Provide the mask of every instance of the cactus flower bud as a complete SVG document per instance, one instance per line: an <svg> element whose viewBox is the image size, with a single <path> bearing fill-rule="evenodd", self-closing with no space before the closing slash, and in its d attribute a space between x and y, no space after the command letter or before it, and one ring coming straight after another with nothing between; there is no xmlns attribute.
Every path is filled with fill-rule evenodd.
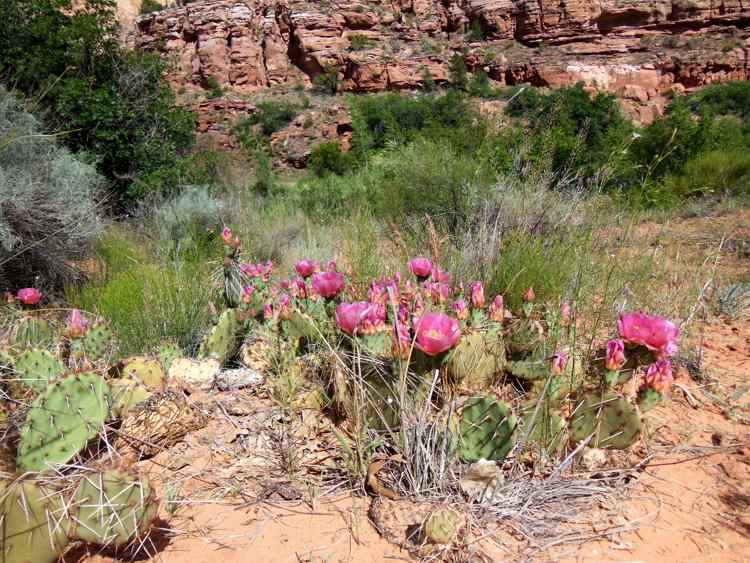
<svg viewBox="0 0 750 563"><path fill-rule="evenodd" d="M471 285L471 300L473 308L484 308L485 304L485 297L483 285L479 280Z"/></svg>
<svg viewBox="0 0 750 563"><path fill-rule="evenodd" d="M413 258L409 263L409 268L412 274L421 280L426 278L430 276L433 267L432 263L429 259L421 257Z"/></svg>
<svg viewBox="0 0 750 563"><path fill-rule="evenodd" d="M552 361L552 365L551 370L554 375L560 375L564 372L568 362L569 356L567 352L561 351L557 351L554 355Z"/></svg>
<svg viewBox="0 0 750 563"><path fill-rule="evenodd" d="M561 324L564 326L568 326L572 319L572 309L569 303L566 302L561 305L560 314Z"/></svg>
<svg viewBox="0 0 750 563"><path fill-rule="evenodd" d="M273 319L273 307L271 303L266 303L263 308L263 315L265 320L269 320Z"/></svg>
<svg viewBox="0 0 750 563"><path fill-rule="evenodd" d="M18 291L16 297L19 301L25 305L35 305L39 303L43 294L38 289L34 288L23 288Z"/></svg>
<svg viewBox="0 0 750 563"><path fill-rule="evenodd" d="M66 335L70 338L80 338L85 335L88 327L88 321L78 309L73 309L69 315L66 327Z"/></svg>
<svg viewBox="0 0 750 563"><path fill-rule="evenodd" d="M317 262L310 260L302 260L296 263L295 268L296 272L303 278L307 278L311 276L319 270L319 265Z"/></svg>
<svg viewBox="0 0 750 563"><path fill-rule="evenodd" d="M505 316L504 300L502 295L496 295L493 300L489 307L489 316L491 320L497 322L501 322L504 320Z"/></svg>
<svg viewBox="0 0 750 563"><path fill-rule="evenodd" d="M644 377L644 387L652 389L661 393L669 389L674 378L673 376L671 362L668 360L658 360L649 366Z"/></svg>
<svg viewBox="0 0 750 563"><path fill-rule="evenodd" d="M252 297L255 290L255 288L251 286L248 286L243 289L242 302L246 304L248 304L252 301Z"/></svg>
<svg viewBox="0 0 750 563"><path fill-rule="evenodd" d="M613 339L608 342L606 346L605 368L609 371L617 371L625 364L626 360L624 353L624 342L620 339Z"/></svg>
<svg viewBox="0 0 750 563"><path fill-rule="evenodd" d="M328 270L330 271L314 274L312 278L312 285L317 294L325 298L330 299L335 297L343 290L344 284L344 276L337 272Z"/></svg>
<svg viewBox="0 0 750 563"><path fill-rule="evenodd" d="M457 299L452 305L453 312L459 320L467 320L469 316L468 308L465 299Z"/></svg>
<svg viewBox="0 0 750 563"><path fill-rule="evenodd" d="M535 293L533 287L529 287L523 296L523 301L527 303L532 303L535 299Z"/></svg>

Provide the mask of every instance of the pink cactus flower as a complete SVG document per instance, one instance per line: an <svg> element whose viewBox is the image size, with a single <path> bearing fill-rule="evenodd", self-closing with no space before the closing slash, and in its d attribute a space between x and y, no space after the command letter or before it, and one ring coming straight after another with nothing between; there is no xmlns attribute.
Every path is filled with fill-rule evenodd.
<svg viewBox="0 0 750 563"><path fill-rule="evenodd" d="M307 285L305 281L301 278L296 278L293 282L293 293L297 293L300 298L305 299L308 297L309 293Z"/></svg>
<svg viewBox="0 0 750 563"><path fill-rule="evenodd" d="M483 285L480 281L476 281L470 285L471 295L471 300L473 308L480 308L480 309L485 307L485 297Z"/></svg>
<svg viewBox="0 0 750 563"><path fill-rule="evenodd" d="M450 284L452 277L450 272L444 271L435 266L431 272L431 276L434 281L439 283Z"/></svg>
<svg viewBox="0 0 750 563"><path fill-rule="evenodd" d="M256 264L250 264L244 263L239 266L240 271L247 276L253 278L261 277L261 274Z"/></svg>
<svg viewBox="0 0 750 563"><path fill-rule="evenodd" d="M331 272L336 272L337 270L337 264L335 260L329 260L326 265L326 271Z"/></svg>
<svg viewBox="0 0 750 563"><path fill-rule="evenodd" d="M421 293L416 293L414 297L414 301L412 309L414 316L419 317L423 314L424 310L425 310L424 299Z"/></svg>
<svg viewBox="0 0 750 563"><path fill-rule="evenodd" d="M552 365L551 370L554 375L561 375L565 370L569 360L569 356L567 352L563 351L557 351L554 355L552 361Z"/></svg>
<svg viewBox="0 0 750 563"><path fill-rule="evenodd" d="M416 345L421 351L430 356L435 356L444 352L452 348L459 342L461 335L461 330L458 321L444 314L435 312L428 312L421 316L415 323Z"/></svg>
<svg viewBox="0 0 750 563"><path fill-rule="evenodd" d="M265 320L269 320L273 319L273 307L271 303L266 303L263 308L263 315Z"/></svg>
<svg viewBox="0 0 750 563"><path fill-rule="evenodd" d="M418 257L413 259L409 263L409 268L412 274L418 278L425 279L430 276L433 267L432 263L429 259L422 257Z"/></svg>
<svg viewBox="0 0 750 563"><path fill-rule="evenodd" d="M73 309L69 315L66 327L66 333L69 338L82 338L86 333L89 322L78 309Z"/></svg>
<svg viewBox="0 0 750 563"><path fill-rule="evenodd" d="M560 311L561 325L565 326L569 325L572 319L572 308L568 302L562 304Z"/></svg>
<svg viewBox="0 0 750 563"><path fill-rule="evenodd" d="M408 326L400 321L395 323L392 336L393 340L393 350L394 356L404 359L408 359L411 349L412 343Z"/></svg>
<svg viewBox="0 0 750 563"><path fill-rule="evenodd" d="M535 293L532 287L529 287L523 296L523 301L529 303L534 301L535 299Z"/></svg>
<svg viewBox="0 0 750 563"><path fill-rule="evenodd" d="M334 271L328 271L314 274L312 278L312 285L317 294L325 298L330 299L336 297L342 290L344 286L344 278L342 274Z"/></svg>
<svg viewBox="0 0 750 563"><path fill-rule="evenodd" d="M605 369L612 371L617 371L625 364L626 360L624 353L624 342L620 339L613 339L608 342L606 346Z"/></svg>
<svg viewBox="0 0 750 563"><path fill-rule="evenodd" d="M469 316L468 308L465 299L457 299L452 305L453 312L459 320L467 320Z"/></svg>
<svg viewBox="0 0 750 563"><path fill-rule="evenodd" d="M385 323L386 317L386 309L384 305L379 303L377 304L371 304L368 309L364 312L361 323L361 333L371 335L387 330Z"/></svg>
<svg viewBox="0 0 750 563"><path fill-rule="evenodd" d="M491 320L497 322L501 322L504 320L505 316L504 300L502 295L496 295L493 300L489 307L489 316Z"/></svg>
<svg viewBox="0 0 750 563"><path fill-rule="evenodd" d="M651 316L641 312L621 314L618 324L618 330L621 337L628 343L645 346L654 353L660 359L673 356L677 350L677 339L680 333L679 328L673 323L659 316Z"/></svg>
<svg viewBox="0 0 750 563"><path fill-rule="evenodd" d="M424 287L429 293L432 301L434 305L439 305L445 303L450 296L451 292L450 286L444 283L438 282L425 282Z"/></svg>
<svg viewBox="0 0 750 563"><path fill-rule="evenodd" d="M408 323L410 315L409 310L407 305L401 304L398 309L398 320L403 323Z"/></svg>
<svg viewBox="0 0 750 563"><path fill-rule="evenodd" d="M282 293L278 299L278 308L279 318L283 320L289 320L292 314L291 305L291 296L287 293Z"/></svg>
<svg viewBox="0 0 750 563"><path fill-rule="evenodd" d="M238 238L234 237L232 232L229 227L224 227L222 230L222 238L226 246L236 249L240 249L241 243Z"/></svg>
<svg viewBox="0 0 750 563"><path fill-rule="evenodd" d="M337 306L335 312L335 322L340 329L351 336L355 336L359 331L360 324L365 314L369 309L371 304L367 302L362 301L351 303L342 303Z"/></svg>
<svg viewBox="0 0 750 563"><path fill-rule="evenodd" d="M319 271L319 264L314 261L305 259L300 261L296 263L295 268L296 272L303 278L307 278L311 276L315 273Z"/></svg>
<svg viewBox="0 0 750 563"><path fill-rule="evenodd" d="M659 360L649 366L644 377L644 386L653 389L658 392L662 393L668 390L670 387L674 378L673 375L671 362L668 360Z"/></svg>
<svg viewBox="0 0 750 563"><path fill-rule="evenodd" d="M35 305L39 303L42 297L42 293L38 289L34 288L23 288L18 291L16 297L19 301L25 305Z"/></svg>
<svg viewBox="0 0 750 563"><path fill-rule="evenodd" d="M255 289L254 287L250 286L243 288L243 292L242 299L243 303L248 304L252 301L252 297L254 293Z"/></svg>

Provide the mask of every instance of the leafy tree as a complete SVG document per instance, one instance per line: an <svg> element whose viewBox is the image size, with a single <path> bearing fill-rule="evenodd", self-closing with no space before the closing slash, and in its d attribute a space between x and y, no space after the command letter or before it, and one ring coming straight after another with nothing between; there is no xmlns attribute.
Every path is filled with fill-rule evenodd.
<svg viewBox="0 0 750 563"><path fill-rule="evenodd" d="M125 49L119 44L115 0L85 0L79 3L68 0L5 0L0 6L0 16L4 24L0 37L0 76L26 95L35 98L46 116L47 127L64 133L63 139L72 150L94 153L99 170L110 179L123 199L137 195L146 187L141 183L137 194L132 189L139 179L152 174L161 168L171 166L192 146L194 139L194 118L191 113L175 106L174 95L164 79L165 64L152 55ZM174 185L155 185L152 189L168 191L176 189Z"/></svg>
<svg viewBox="0 0 750 563"><path fill-rule="evenodd" d="M449 69L449 79L452 86L458 90L465 91L468 85L467 70L466 64L463 57L459 54L455 53L450 60Z"/></svg>

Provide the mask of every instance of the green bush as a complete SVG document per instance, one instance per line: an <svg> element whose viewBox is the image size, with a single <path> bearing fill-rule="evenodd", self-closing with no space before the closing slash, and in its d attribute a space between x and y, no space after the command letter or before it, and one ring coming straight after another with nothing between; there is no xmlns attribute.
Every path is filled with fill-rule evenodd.
<svg viewBox="0 0 750 563"><path fill-rule="evenodd" d="M750 196L750 154L745 150L735 150L733 151L711 151L700 154L693 159L687 162L679 174L668 176L664 182L666 188L681 198L699 195L727 195Z"/></svg>
<svg viewBox="0 0 750 563"><path fill-rule="evenodd" d="M246 118L240 119L235 126L234 131L243 146L252 146L250 139L252 135L251 127L259 125L260 131L263 136L268 137L287 126L295 117L300 109L297 106L287 101L281 101L269 100L271 101L260 102L257 107L257 111Z"/></svg>
<svg viewBox="0 0 750 563"><path fill-rule="evenodd" d="M221 97L223 94L223 89L217 78L213 76L208 76L205 81L205 86L208 92L207 95L209 99L213 99Z"/></svg>
<svg viewBox="0 0 750 563"><path fill-rule="evenodd" d="M449 64L449 82L453 88L464 92L468 86L467 66L462 55L454 53Z"/></svg>
<svg viewBox="0 0 750 563"><path fill-rule="evenodd" d="M312 149L308 162L308 168L314 172L317 176L323 176L330 173L342 175L352 167L352 159L351 155L342 151L340 144L336 141L330 141L319 144Z"/></svg>
<svg viewBox="0 0 750 563"><path fill-rule="evenodd" d="M155 0L143 0L140 9L140 14L143 15L159 11L161 11L163 8L161 4Z"/></svg>
<svg viewBox="0 0 750 563"><path fill-rule="evenodd" d="M0 86L0 291L32 286L54 287L80 279L82 274L77 265L87 256L92 238L98 233L101 226L98 201L105 183L94 167L58 145L55 137L44 134L43 126L30 114L26 112L20 100L12 93Z"/></svg>
<svg viewBox="0 0 750 563"><path fill-rule="evenodd" d="M313 86L315 91L320 94L329 95L335 95L338 91L340 84L339 73L338 68L332 65L326 65L313 79Z"/></svg>
<svg viewBox="0 0 750 563"><path fill-rule="evenodd" d="M735 81L722 84L713 84L705 87L688 97L688 104L693 112L708 111L717 115L734 115L745 119L750 117L750 81Z"/></svg>
<svg viewBox="0 0 750 563"><path fill-rule="evenodd" d="M353 35L349 37L350 47L349 45L350 50L354 51L358 51L365 50L372 48L374 42L368 37L364 35Z"/></svg>

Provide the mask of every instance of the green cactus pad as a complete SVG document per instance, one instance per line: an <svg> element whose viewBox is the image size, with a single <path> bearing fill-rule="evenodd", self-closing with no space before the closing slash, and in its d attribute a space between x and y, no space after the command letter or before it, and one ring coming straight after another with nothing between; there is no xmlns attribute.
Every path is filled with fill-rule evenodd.
<svg viewBox="0 0 750 563"><path fill-rule="evenodd" d="M641 412L643 413L647 412L658 405L662 400L662 394L655 390L650 388L644 388L638 391L637 404Z"/></svg>
<svg viewBox="0 0 750 563"><path fill-rule="evenodd" d="M15 363L14 357L9 349L0 349L0 372L10 369Z"/></svg>
<svg viewBox="0 0 750 563"><path fill-rule="evenodd" d="M122 361L123 367L121 376L135 379L152 391L159 392L164 390L166 376L160 361L142 356L135 356Z"/></svg>
<svg viewBox="0 0 750 563"><path fill-rule="evenodd" d="M463 335L457 347L450 353L447 363L448 374L451 379L463 388L473 391L483 391L488 389L497 375L505 366L505 349L502 339L497 331L487 332L474 331Z"/></svg>
<svg viewBox="0 0 750 563"><path fill-rule="evenodd" d="M24 384L38 392L42 392L47 387L50 382L64 373L65 368L59 360L48 351L39 349L31 349L24 352L19 356L15 363L16 378L23 382Z"/></svg>
<svg viewBox="0 0 750 563"><path fill-rule="evenodd" d="M129 377L123 377L109 381L111 400L111 413L113 417L119 418L123 416L133 407L149 399L153 394L147 387L137 380Z"/></svg>
<svg viewBox="0 0 750 563"><path fill-rule="evenodd" d="M640 437L642 424L640 415L634 405L623 398L613 394L603 394L596 392L592 392L581 399L574 409L570 425L571 438L578 443L594 433L590 446L598 448L626 449Z"/></svg>
<svg viewBox="0 0 750 563"><path fill-rule="evenodd" d="M522 356L526 356L539 350L544 344L544 332L541 324L533 319L523 318L515 321L509 329L506 340L509 352L515 357Z"/></svg>
<svg viewBox="0 0 750 563"><path fill-rule="evenodd" d="M107 323L100 320L91 327L82 338L76 339L79 343L87 359L94 362L105 359L113 355L116 351L116 341L114 333Z"/></svg>
<svg viewBox="0 0 750 563"><path fill-rule="evenodd" d="M524 425L524 432L528 432L527 444L535 445L545 451L550 452L559 450L564 444L563 438L565 434L566 424L558 412L542 406L537 412L535 418L534 415L536 404L531 404L523 415ZM531 422L533 417L533 427L529 428Z"/></svg>
<svg viewBox="0 0 750 563"><path fill-rule="evenodd" d="M22 429L18 448L17 465L20 471L43 471L51 464L60 464L68 461L85 447L88 442L99 434L109 414L109 403L111 399L108 384L96 373L83 373L68 376L50 385L41 395L36 398L28 412Z"/></svg>
<svg viewBox="0 0 750 563"><path fill-rule="evenodd" d="M111 470L100 473L87 474L82 477L73 496L73 505L76 512L75 523L69 533L72 538L105 546L123 546L136 537L145 533L156 516L159 506L148 480L119 471Z"/></svg>
<svg viewBox="0 0 750 563"><path fill-rule="evenodd" d="M453 510L448 508L441 508L432 512L426 519L422 525L423 535L426 540L431 543L445 545L450 544L457 537L462 521L460 514Z"/></svg>
<svg viewBox="0 0 750 563"><path fill-rule="evenodd" d="M519 379L526 381L536 381L545 380L550 374L550 362L543 359L541 360L530 360L512 361L507 363L507 371Z"/></svg>
<svg viewBox="0 0 750 563"><path fill-rule="evenodd" d="M18 320L14 325L11 336L11 344L15 347L20 349L33 348L47 348L53 344L55 337L55 332L50 322L45 319L34 316L26 316Z"/></svg>
<svg viewBox="0 0 750 563"><path fill-rule="evenodd" d="M503 460L514 445L514 434L517 424L517 420L511 410L510 406L492 396L488 395L470 399L463 408L460 415L460 455L465 460L471 462L481 459L494 460Z"/></svg>
<svg viewBox="0 0 750 563"><path fill-rule="evenodd" d="M65 522L67 517L62 499L59 494L52 494L30 481L18 481L0 485L0 560L4 563L51 563L57 561L68 545Z"/></svg>
<svg viewBox="0 0 750 563"><path fill-rule="evenodd" d="M174 360L182 356L182 350L178 345L170 342L164 342L157 348L156 353L157 356L162 365L164 373L168 373L171 365Z"/></svg>
<svg viewBox="0 0 750 563"><path fill-rule="evenodd" d="M207 333L200 345L198 352L198 357L203 358L213 358L217 360L222 364L229 360L236 350L238 343L238 333L243 325L238 321L235 309L228 309L222 313L218 320L217 324Z"/></svg>

